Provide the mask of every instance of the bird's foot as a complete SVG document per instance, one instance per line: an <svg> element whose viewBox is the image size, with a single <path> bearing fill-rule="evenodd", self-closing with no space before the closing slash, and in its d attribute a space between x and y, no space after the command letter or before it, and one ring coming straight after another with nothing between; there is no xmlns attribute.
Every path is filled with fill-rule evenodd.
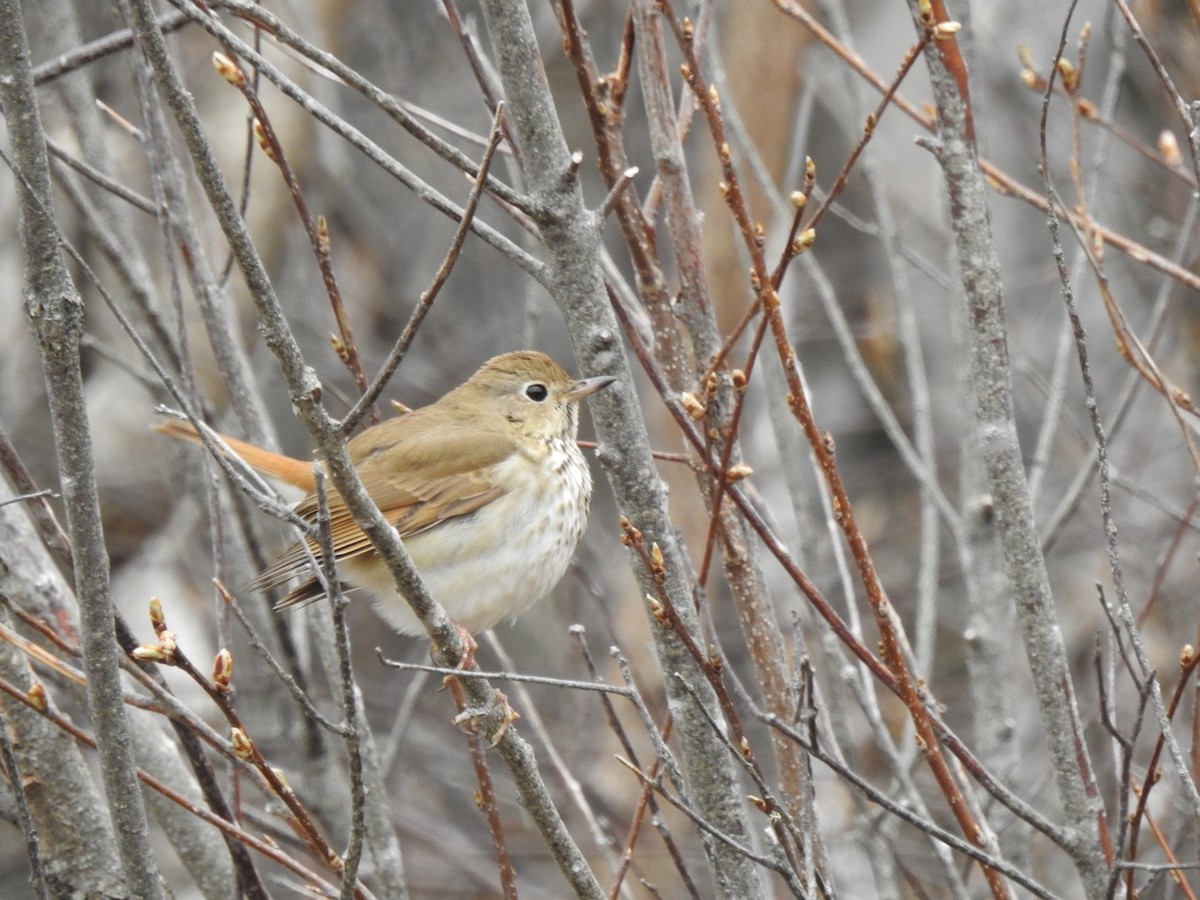
<svg viewBox="0 0 1200 900"><path fill-rule="evenodd" d="M469 706L460 677L448 674L443 680L443 689L450 690L459 712L452 721L472 735L479 735L479 720L487 717L492 708L491 705L483 706ZM493 748L502 740L512 722L520 718L519 714L510 706L505 695L497 689L496 696L502 706L502 717L499 725L489 739L488 748ZM479 646L471 634L462 626L455 624L463 644L463 653L453 669L462 672L475 667L475 654Z"/></svg>
<svg viewBox="0 0 1200 900"><path fill-rule="evenodd" d="M449 677L446 682L455 682L449 686L460 704L460 711L453 721L469 733L479 734L478 721L489 713L491 707L472 707L466 706L461 686L454 677ZM513 722L520 718L520 714L511 707L506 696L497 689L496 694L502 708L502 719L497 729L489 738L488 749L493 748L498 745Z"/></svg>

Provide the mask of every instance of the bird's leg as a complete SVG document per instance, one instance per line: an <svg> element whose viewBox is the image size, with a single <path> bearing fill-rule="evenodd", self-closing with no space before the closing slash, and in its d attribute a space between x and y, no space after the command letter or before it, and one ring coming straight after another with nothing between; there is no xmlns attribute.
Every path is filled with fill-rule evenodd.
<svg viewBox="0 0 1200 900"><path fill-rule="evenodd" d="M455 667L456 669L464 671L474 667L475 663L475 654L478 649L478 644L468 630L458 623L454 623L464 647L464 651Z"/></svg>
<svg viewBox="0 0 1200 900"><path fill-rule="evenodd" d="M457 623L452 622L458 633L463 646L463 652L453 667L456 671L465 671L473 667L475 663L475 654L479 646L471 634L462 626ZM433 644L430 649L431 658L435 665L444 666L448 665L446 650L439 646Z"/></svg>
<svg viewBox="0 0 1200 900"><path fill-rule="evenodd" d="M488 710L484 707L472 707L468 705L466 696L459 678L453 675L448 675L443 680L443 686L450 690L459 712L452 721L473 734L477 733L477 720L484 716ZM497 689L496 694L503 708L503 717L499 726L489 741L489 749L496 747L512 723L521 717L509 704L506 696ZM460 672L474 667L478 644L466 629L456 623L465 651L454 668Z"/></svg>

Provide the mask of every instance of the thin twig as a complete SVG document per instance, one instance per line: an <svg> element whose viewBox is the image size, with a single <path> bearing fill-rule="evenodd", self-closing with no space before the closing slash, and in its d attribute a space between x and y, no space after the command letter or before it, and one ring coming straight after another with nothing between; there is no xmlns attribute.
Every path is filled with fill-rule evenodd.
<svg viewBox="0 0 1200 900"><path fill-rule="evenodd" d="M176 667L192 679L218 708L230 726L234 751L238 757L251 763L269 786L271 791L288 809L298 833L330 870L341 875L345 868L345 861L331 846L310 813L283 777L281 770L271 766L251 737L246 725L234 705L229 689L233 663L232 655L226 655L227 664L219 654L211 679L203 674L179 647L174 634L168 628L160 606L152 610L151 618L159 639L158 644L143 647L140 658ZM356 890L352 895L361 899L364 895Z"/></svg>
<svg viewBox="0 0 1200 900"><path fill-rule="evenodd" d="M428 288L423 292L400 335L379 371L348 413L344 416L341 426L343 434L350 434L357 425L365 411L372 406L394 373L415 338L417 330L448 279L459 257L464 242L473 222L483 188L501 137L504 114L504 104L500 103L496 110L490 135L475 179L454 235L444 258Z"/></svg>
<svg viewBox="0 0 1200 900"><path fill-rule="evenodd" d="M1039 133L1043 176L1050 212L1048 222L1064 302L1074 335L1088 412L1096 448L1100 508L1110 573L1117 596L1117 612L1131 642L1141 679L1150 679L1150 694L1159 723L1160 737L1169 751L1195 820L1200 823L1200 794L1170 725L1170 715L1151 665L1137 633L1136 619L1128 598L1117 536L1118 532L1111 501L1107 439L1094 388L1085 334L1076 306L1059 234L1059 220L1054 211L1058 203L1049 168L1046 132L1049 102L1049 88L1043 100ZM1059 70L1058 62L1065 46L1067 29L1073 7L1068 12L1050 78L1052 85ZM1200 457L1188 438L1188 444L1199 469ZM1101 819L1102 837L1111 841ZM1091 256L1086 240L1081 237L1081 246ZM1093 259L1094 270L1100 275L1099 263ZM1108 292L1102 283L1102 294ZM1112 852L1109 846L1106 851L1110 857Z"/></svg>
<svg viewBox="0 0 1200 900"><path fill-rule="evenodd" d="M32 72L34 83L41 86L102 58L133 46L135 39L133 29L124 28L94 40L33 67ZM159 27L166 33L172 33L188 23L189 17L179 12L169 12L162 15L158 20Z"/></svg>
<svg viewBox="0 0 1200 900"><path fill-rule="evenodd" d="M258 72L249 80L234 60L221 54L214 56L214 64L220 74L242 93L253 114L253 131L268 158L274 163L287 187L317 263L339 332L333 343L335 351L351 373L360 392L365 391L367 383L357 345L333 267L328 224L323 216L313 217L303 190L287 157L285 150L257 93ZM379 422L378 412L372 409L372 421ZM226 42L226 51L231 54L237 52Z"/></svg>
<svg viewBox="0 0 1200 900"><path fill-rule="evenodd" d="M337 890L318 874L279 849L272 841L261 839L193 802L145 771L136 768L136 777L148 787L230 837L258 852L312 884L321 886L332 894ZM0 679L0 690L39 713L74 738L77 742L93 750L97 750L97 740L84 732L68 719L45 705L40 705L26 693L4 679ZM364 889L362 893L363 900L372 900L373 895Z"/></svg>
<svg viewBox="0 0 1200 900"><path fill-rule="evenodd" d="M614 900L625 891L625 876L633 860L634 846L641 827L642 818L646 809L651 811L653 822L690 897L699 900L699 892L688 870L678 846L671 834L668 826L659 813L659 807L649 786L643 786L628 832L621 858L608 899ZM601 701L609 728L618 739L627 758L638 766L638 756L608 697L601 692ZM593 658L585 640L582 626L572 626L571 633L576 641L589 673L597 684L602 683ZM673 718L669 712L659 732L659 739L664 745L669 740L673 726ZM656 756L648 771L650 778L657 778L661 762ZM635 690L631 682L627 682L627 690Z"/></svg>

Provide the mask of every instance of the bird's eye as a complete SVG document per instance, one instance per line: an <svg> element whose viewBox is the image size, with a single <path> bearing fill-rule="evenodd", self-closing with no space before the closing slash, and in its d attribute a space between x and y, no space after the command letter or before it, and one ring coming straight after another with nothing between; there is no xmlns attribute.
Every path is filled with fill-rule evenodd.
<svg viewBox="0 0 1200 900"><path fill-rule="evenodd" d="M534 402L540 403L546 400L549 395L547 387L541 383L535 382L527 385L524 390L525 396Z"/></svg>

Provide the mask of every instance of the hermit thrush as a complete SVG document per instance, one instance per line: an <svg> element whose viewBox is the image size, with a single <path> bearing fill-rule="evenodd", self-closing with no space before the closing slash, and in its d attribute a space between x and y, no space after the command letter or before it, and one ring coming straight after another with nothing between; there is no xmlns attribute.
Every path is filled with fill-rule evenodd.
<svg viewBox="0 0 1200 900"><path fill-rule="evenodd" d="M464 383L434 403L370 427L349 441L346 449L367 490L387 520L396 527L425 584L455 622L473 634L519 614L549 593L564 573L585 528L593 488L589 468L575 441L580 401L615 381L603 376L577 381L545 354L525 350L494 357ZM339 577L350 588L372 593L381 616L402 634L418 635L424 631L368 539L354 523L341 497L331 492L327 502ZM294 545L256 579L254 587L266 591L295 583L278 608L311 601L325 595L303 544ZM300 516L315 521L318 508L310 464L228 438L224 439L243 460L261 472L311 492L295 508ZM170 419L157 429L174 436L199 440L191 425Z"/></svg>

